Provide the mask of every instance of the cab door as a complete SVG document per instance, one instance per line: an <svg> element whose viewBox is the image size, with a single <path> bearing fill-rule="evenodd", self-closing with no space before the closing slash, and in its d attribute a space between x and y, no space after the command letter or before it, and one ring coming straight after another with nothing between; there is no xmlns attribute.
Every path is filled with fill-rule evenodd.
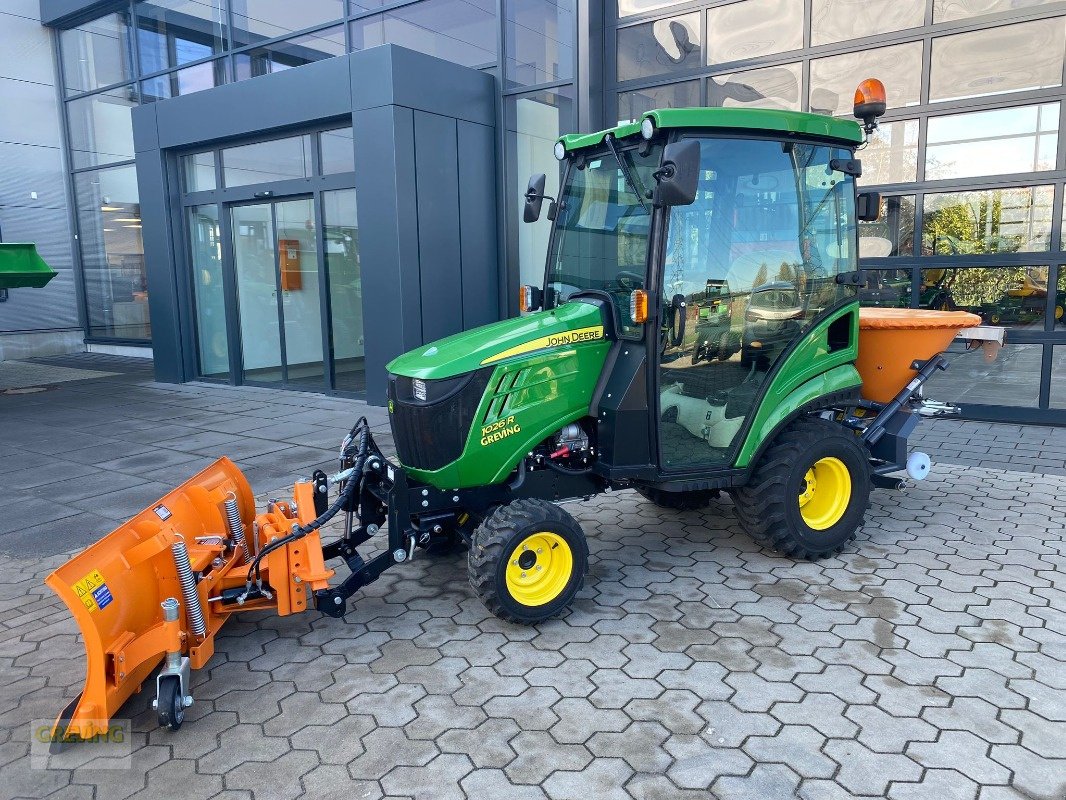
<svg viewBox="0 0 1066 800"><path fill-rule="evenodd" d="M698 195L693 205L671 208L660 285L656 382L653 390L658 422L659 466L663 472L705 472L728 467L777 363L820 314L854 296L854 290L836 283L835 275L856 270L854 188L851 177L832 168L833 159L851 157L845 149L758 139L706 138L701 140L701 171Z"/></svg>

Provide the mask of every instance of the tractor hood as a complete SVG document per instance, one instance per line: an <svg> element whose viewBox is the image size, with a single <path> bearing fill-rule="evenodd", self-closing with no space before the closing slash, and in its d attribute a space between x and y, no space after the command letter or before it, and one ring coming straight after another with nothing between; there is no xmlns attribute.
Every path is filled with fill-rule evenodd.
<svg viewBox="0 0 1066 800"><path fill-rule="evenodd" d="M513 358L554 348L605 339L608 329L601 301L576 300L553 309L490 324L444 338L401 355L387 365L387 370L394 375L430 380L454 377Z"/></svg>

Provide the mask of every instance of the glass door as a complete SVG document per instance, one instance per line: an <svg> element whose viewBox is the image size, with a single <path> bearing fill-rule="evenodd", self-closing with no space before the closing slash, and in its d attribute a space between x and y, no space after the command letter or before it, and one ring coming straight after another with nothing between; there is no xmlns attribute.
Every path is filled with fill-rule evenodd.
<svg viewBox="0 0 1066 800"><path fill-rule="evenodd" d="M230 218L233 242L233 262L236 281L242 375L245 382L307 386L321 390L324 380L318 253L313 199L308 198L230 206Z"/></svg>

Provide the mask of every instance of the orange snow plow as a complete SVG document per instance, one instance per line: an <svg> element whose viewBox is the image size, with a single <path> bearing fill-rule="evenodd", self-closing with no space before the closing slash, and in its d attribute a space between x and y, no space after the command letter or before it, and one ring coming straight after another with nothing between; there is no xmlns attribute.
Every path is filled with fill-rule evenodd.
<svg viewBox="0 0 1066 800"><path fill-rule="evenodd" d="M166 662L156 678L156 704L161 724L173 729L179 726L190 703L190 670L204 666L214 652L214 637L231 614L270 608L283 616L307 609L307 590L325 589L334 571L325 566L317 528L297 538L289 537L295 528L306 527L316 518L315 482L295 483L292 502L271 502L265 513L257 515L249 482L229 459L222 458L53 572L45 581L68 606L84 638L88 669L82 693L62 712L51 733L54 744L107 733L108 721L131 695L139 690L162 660Z"/></svg>

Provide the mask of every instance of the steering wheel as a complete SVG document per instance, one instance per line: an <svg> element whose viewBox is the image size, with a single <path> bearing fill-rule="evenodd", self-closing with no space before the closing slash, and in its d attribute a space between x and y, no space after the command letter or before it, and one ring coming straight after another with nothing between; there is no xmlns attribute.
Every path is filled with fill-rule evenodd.
<svg viewBox="0 0 1066 800"><path fill-rule="evenodd" d="M619 290L626 292L630 292L637 289L643 288L644 280L644 275L628 270L619 270L616 274L615 281Z"/></svg>

